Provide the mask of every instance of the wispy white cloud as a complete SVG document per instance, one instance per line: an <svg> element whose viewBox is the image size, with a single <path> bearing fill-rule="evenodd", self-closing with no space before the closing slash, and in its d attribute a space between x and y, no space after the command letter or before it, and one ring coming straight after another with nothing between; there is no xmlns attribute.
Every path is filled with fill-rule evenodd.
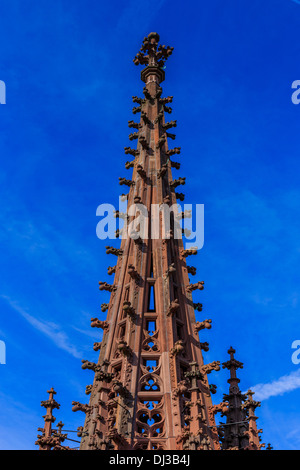
<svg viewBox="0 0 300 470"><path fill-rule="evenodd" d="M261 296L258 294L256 294L251 297L254 302L259 305L262 305L266 306L273 302L273 298L269 297Z"/></svg>
<svg viewBox="0 0 300 470"><path fill-rule="evenodd" d="M255 393L255 399L262 401L274 396L282 395L286 393L294 390L300 388L300 368L298 370L287 375L283 376L278 379L266 384L258 384L251 388Z"/></svg>
<svg viewBox="0 0 300 470"><path fill-rule="evenodd" d="M73 329L78 332L87 336L97 341L102 339L103 334L101 330L94 329L93 331L83 329L73 326Z"/></svg>
<svg viewBox="0 0 300 470"><path fill-rule="evenodd" d="M81 356L80 352L71 344L71 342L65 333L60 328L60 326L53 322L43 321L40 320L31 315L25 310L14 300L4 295L0 295L10 306L14 310L20 314L33 328L39 331L46 336L55 343L57 347L64 350L76 358L80 358Z"/></svg>

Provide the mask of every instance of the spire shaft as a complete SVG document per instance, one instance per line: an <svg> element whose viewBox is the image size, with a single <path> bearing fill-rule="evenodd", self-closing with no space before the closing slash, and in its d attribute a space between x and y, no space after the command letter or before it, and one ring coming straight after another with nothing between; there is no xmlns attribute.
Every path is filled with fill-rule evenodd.
<svg viewBox="0 0 300 470"><path fill-rule="evenodd" d="M172 97L162 98L161 82L166 78L162 67L173 51L172 47L159 46L159 34L151 33L145 40L133 63L145 65L140 77L145 84L142 98L132 97L135 104L134 114L141 113L139 122L129 121L129 127L137 129L135 133L130 135L130 140L137 143L136 150L125 146L125 153L130 153L134 158L125 167L133 170L131 179L120 177L120 183L129 186L127 216L128 228L138 215L134 208L136 203L146 209L150 221L157 215L156 211L159 206L172 214L167 237L162 236L162 226L157 227L159 236L154 236L156 228L150 222L145 236L131 237L122 237L120 250L113 250L107 246L107 252L117 254L117 264L110 273L115 275L113 286L100 282L101 290L109 290L111 294L98 364L84 362L84 367L92 369L95 373L89 404L80 409L87 414L80 449L220 449L219 441L215 426L214 416L209 412L212 404L207 374L214 370L219 370L218 362L204 366L201 347L207 350L208 344L200 343L196 326L192 290L203 289L203 282L190 284L186 259L189 253L185 252L182 239L174 237L178 212L177 199L184 197L176 192L177 185L185 183L185 178L172 179L173 156L180 153L180 147L168 148L168 139L174 140L174 134L168 134L167 130L176 126L176 121L167 122L164 114L172 111L168 104L172 102ZM92 326L98 325L99 320L92 317Z"/></svg>

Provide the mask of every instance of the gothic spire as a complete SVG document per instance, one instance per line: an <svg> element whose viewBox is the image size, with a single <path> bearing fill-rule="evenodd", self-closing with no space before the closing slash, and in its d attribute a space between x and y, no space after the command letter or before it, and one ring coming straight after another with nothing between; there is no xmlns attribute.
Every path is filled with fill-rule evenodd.
<svg viewBox="0 0 300 470"><path fill-rule="evenodd" d="M258 418L255 414L255 409L261 406L261 403L253 400L253 395L256 393L248 389L247 395L247 399L244 404L244 408L248 410L249 420L249 426L247 434L249 441L247 448L247 450L259 450L263 447L265 447L265 443L260 443L260 438L259 434L262 433L262 429L257 429L257 425L256 422Z"/></svg>
<svg viewBox="0 0 300 470"><path fill-rule="evenodd" d="M128 213L115 212L115 216L123 222L116 235L122 239L120 249L107 246L106 253L117 256L116 265L108 268L108 273L115 276L112 284L100 282L100 290L110 292L110 302L101 306L102 312L108 311L106 319L92 318L91 326L103 329L103 341L94 343L94 351L101 351L97 362L83 361L83 368L95 373L93 383L85 390L90 396L89 404L74 403L73 411L82 410L86 415L80 449L220 449L219 440L216 431L211 396L215 389L209 385L207 375L220 369L220 364L217 360L209 364L204 363L202 352L208 350L208 342L200 343L198 333L203 328L211 329L211 320L205 320L202 325L196 323L194 310L202 311L202 304L193 302L192 292L204 290L204 281L191 283L188 276L197 274L194 266L187 266L187 256L198 254L196 249L184 249L182 237L177 237L178 230L182 231L178 221L191 215L175 209L164 234L161 225L154 227L150 223L143 234L136 220L141 206L151 221L157 216L156 210L177 208L177 200L184 201L184 195L177 191L178 186L186 184L185 177L172 178L172 168L179 169L181 164L173 160L173 156L181 153L180 147L169 148L167 139L174 140L176 136L167 131L177 125L176 121L165 122L165 114L173 111L168 105L173 97L162 97L161 83L165 77L163 65L174 49L159 44L159 34L151 33L144 40L141 50L134 59L134 63L147 66L141 71L141 78L145 83L143 98L133 96L133 114L141 119L127 123L134 131L129 134L129 142L136 142L136 148L125 146L125 154L133 157L125 163L125 168L132 171L131 178L121 176L118 183L129 188L128 194L124 196L128 203ZM125 236L129 226L131 231L129 236Z"/></svg>
<svg viewBox="0 0 300 470"><path fill-rule="evenodd" d="M236 351L231 346L227 353L230 355L230 359L222 364L222 366L230 371L230 378L227 380L230 385L228 394L224 394L224 400L228 401L228 411L226 414L226 424L222 430L222 447L224 450L233 449L240 450L244 448L248 445L248 440L246 432L248 428L247 418L245 409L243 407L243 402L246 398L246 395L242 394L239 387L240 381L236 374L237 369L243 368L243 364L235 359L234 355Z"/></svg>
<svg viewBox="0 0 300 470"><path fill-rule="evenodd" d="M36 437L39 437L35 444L39 446L39 450L48 450L55 449L53 450L69 449L66 447L62 447L62 442L67 438L67 434L62 434L62 427L64 426L62 422L59 422L57 426L59 431L52 429L52 425L56 419L53 415L53 409L60 409L60 404L54 399L55 391L52 386L52 388L46 392L50 395L48 399L49 400L41 401L41 406L46 409L46 415L43 416L45 424L44 423L44 428L38 428L38 431L42 433Z"/></svg>
<svg viewBox="0 0 300 470"><path fill-rule="evenodd" d="M122 194L121 199L127 202L127 212L115 211L114 216L120 223L115 236L121 239L120 248L106 246L106 254L114 257L114 263L108 266L107 271L112 278L111 283L99 281L100 296L109 292L110 302L100 304L100 312L91 317L91 328L104 331L96 339L91 349L90 358L82 360L82 369L93 375L84 392L89 396L88 403L72 402L74 412L81 411L84 415L84 425L78 428L81 450L184 450L221 450L220 437L214 415L219 412L227 418L222 439L224 449L257 449L261 447L254 412L258 402L253 402L251 392L247 397L241 393L236 371L244 365L234 358L235 349L229 348L230 359L222 365L230 371L229 394L224 396L224 401L217 405L212 405L212 394L216 393L216 386L208 382L208 375L220 371L220 362L215 360L207 364L204 357L209 348L209 343L200 340L204 330L212 329L212 319L196 321L195 312L202 312L203 303L193 301L193 295L200 296L204 288L204 281L191 282L189 276L196 276L196 268L187 264L188 257L197 255L197 247L184 248L182 234L188 235L179 222L191 216L191 211L180 210L178 201L183 201L185 196L176 189L186 183L185 177L172 178L172 169L180 170L180 163L173 160L174 155L180 155L181 147L169 147L169 142L177 137L168 131L178 125L176 120L166 121L165 115L171 113L172 96L162 97L161 82L165 79L164 64L173 51L172 47L160 45L158 33L150 33L144 40L140 51L133 60L135 64L145 65L140 77L145 84L142 97L133 96L133 114L141 118L128 121L130 146L124 146L125 155L130 155L124 166L133 174L129 177L119 176L119 185L128 187L127 194ZM58 424L58 430L52 430L54 408L60 407L53 397L56 392L51 388L48 400L41 403L46 409L45 423L37 442L41 449L59 449L66 435L62 434L63 423Z"/></svg>

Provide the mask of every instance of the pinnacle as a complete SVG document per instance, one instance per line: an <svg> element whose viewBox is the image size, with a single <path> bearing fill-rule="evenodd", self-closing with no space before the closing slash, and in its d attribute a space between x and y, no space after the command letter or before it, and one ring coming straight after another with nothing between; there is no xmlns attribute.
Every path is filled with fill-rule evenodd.
<svg viewBox="0 0 300 470"><path fill-rule="evenodd" d="M159 34L155 32L152 32L148 34L148 39L151 41L153 39L157 42L159 42L160 38Z"/></svg>

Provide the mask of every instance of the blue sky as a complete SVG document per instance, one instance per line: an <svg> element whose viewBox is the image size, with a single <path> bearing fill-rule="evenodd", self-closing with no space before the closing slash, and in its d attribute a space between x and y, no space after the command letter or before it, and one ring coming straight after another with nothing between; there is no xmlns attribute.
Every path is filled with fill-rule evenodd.
<svg viewBox="0 0 300 470"><path fill-rule="evenodd" d="M174 95L172 119L177 119L176 146L181 146L181 171L174 174L186 177L185 203L205 204L205 245L193 262L197 269L197 280L205 280L205 290L194 294L194 301L204 303L204 309L197 319L212 318L214 328L201 334L201 340L210 342L210 351L205 354L206 362L228 360L227 349L232 345L237 349L237 358L245 364L240 374L242 390L254 387L262 404L258 410L259 426L264 429L263 442L271 442L275 449L300 449L300 368L291 361L293 341L299 339L300 175L299 142L300 107L291 103L291 82L300 79L299 54L300 2L291 0L190 1L185 5L178 0L97 2L93 0L23 2L12 0L0 6L0 79L7 84L7 104L0 107L1 202L0 225L1 260L0 267L0 339L6 342L8 364L0 366L0 449L35 449L36 427L43 425L40 401L47 398L46 390L54 386L61 409L55 413L71 431L83 424L83 413L71 413L71 400L86 402L85 387L92 379L92 371L81 371L81 359L97 360L91 344L99 338L99 332L90 328L90 317L101 317L100 304L108 300L107 294L98 290L98 281L112 281L105 270L112 260L105 253L106 242L96 238L96 207L102 203L117 204L119 191L118 176L126 176L124 147L129 145L127 121L133 118L131 97L142 93L140 70L132 61L145 35L157 30L163 44L174 46L174 52L167 64L163 95ZM227 371L211 373L210 382L219 385L213 402L218 403L227 389Z"/></svg>

